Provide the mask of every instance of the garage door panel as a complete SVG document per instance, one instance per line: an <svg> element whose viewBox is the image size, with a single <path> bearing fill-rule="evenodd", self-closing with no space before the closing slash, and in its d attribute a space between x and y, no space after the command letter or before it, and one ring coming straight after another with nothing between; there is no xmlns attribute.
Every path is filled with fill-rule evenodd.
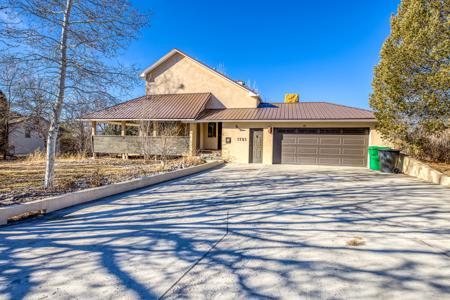
<svg viewBox="0 0 450 300"><path fill-rule="evenodd" d="M301 154L308 154L317 155L319 151L320 150L316 147L297 147L296 153Z"/></svg>
<svg viewBox="0 0 450 300"><path fill-rule="evenodd" d="M342 150L342 154L344 155L357 156L365 156L366 154L366 152L364 148L344 148L343 146Z"/></svg>
<svg viewBox="0 0 450 300"><path fill-rule="evenodd" d="M283 144L283 149L285 153L295 153L298 146L294 144Z"/></svg>
<svg viewBox="0 0 450 300"><path fill-rule="evenodd" d="M361 130L357 128L353 131L346 129L341 129L337 128L332 130L320 129L311 129L311 132L323 132L323 134L302 133L294 134L292 130L287 133L283 133L283 130L279 133L281 138L279 140L281 144L281 163L286 164L317 165L357 166L366 166L367 160L367 153L368 137L367 130ZM335 132L339 132L342 134L331 134Z"/></svg>
<svg viewBox="0 0 450 300"><path fill-rule="evenodd" d="M341 138L337 137L331 138L333 137L327 137L325 138L319 138L319 145L341 145L342 143Z"/></svg>
<svg viewBox="0 0 450 300"><path fill-rule="evenodd" d="M296 144L301 145L317 145L318 141L318 138L300 137L299 136L296 140Z"/></svg>
<svg viewBox="0 0 450 300"><path fill-rule="evenodd" d="M288 134L284 134L283 137L283 141L284 143L288 143L295 144L297 139L298 138L294 135Z"/></svg>
<svg viewBox="0 0 450 300"><path fill-rule="evenodd" d="M318 160L318 164L321 165L341 165L340 162L340 158L338 157L319 157Z"/></svg>
<svg viewBox="0 0 450 300"><path fill-rule="evenodd" d="M331 147L329 148L320 148L318 152L321 155L340 155L341 153L341 148Z"/></svg>
<svg viewBox="0 0 450 300"><path fill-rule="evenodd" d="M364 137L353 136L351 137L343 137L342 140L342 144L345 145L358 145L365 146L366 144L366 138Z"/></svg>
<svg viewBox="0 0 450 300"><path fill-rule="evenodd" d="M283 163L288 164L298 164L296 157L283 157Z"/></svg>
<svg viewBox="0 0 450 300"><path fill-rule="evenodd" d="M282 137L282 143L284 144L303 145L316 145L318 140L318 138L314 136L302 136L291 134L284 134Z"/></svg>
<svg viewBox="0 0 450 300"><path fill-rule="evenodd" d="M297 160L297 164L308 165L314 165L318 164L318 162L317 157L299 157Z"/></svg>

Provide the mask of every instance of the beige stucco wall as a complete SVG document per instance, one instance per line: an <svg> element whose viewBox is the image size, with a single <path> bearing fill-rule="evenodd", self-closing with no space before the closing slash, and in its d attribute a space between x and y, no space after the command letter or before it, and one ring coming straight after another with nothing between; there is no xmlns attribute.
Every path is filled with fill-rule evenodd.
<svg viewBox="0 0 450 300"><path fill-rule="evenodd" d="M222 132L222 157L227 160L232 162L241 163L249 163L249 139L250 141L249 132L249 127L245 126L236 127L237 123L223 123ZM231 138L231 143L227 144L226 141L226 137Z"/></svg>
<svg viewBox="0 0 450 300"><path fill-rule="evenodd" d="M203 143L202 144L202 149L205 150L217 150L218 148L218 135L219 137L218 130L218 126L216 122L216 137L208 137L208 123L201 123L201 134Z"/></svg>
<svg viewBox="0 0 450 300"><path fill-rule="evenodd" d="M250 128L263 128L263 164L272 164L273 160L273 129L271 134L269 128L285 128L294 127L315 128L338 127L342 128L349 127L365 127L370 128L370 132L369 145L386 145L374 128L375 122L291 122L238 122L234 123L223 123L222 148L222 156L226 159L232 162L243 163L249 163L249 157ZM226 138L231 137L231 143L226 145Z"/></svg>
<svg viewBox="0 0 450 300"><path fill-rule="evenodd" d="M256 97L252 97L246 89L242 88L203 66L177 53L147 75L146 80L146 88L147 94L193 93L200 93L211 92L213 96L210 102L207 104L207 108L219 108L256 107L259 101Z"/></svg>
<svg viewBox="0 0 450 300"><path fill-rule="evenodd" d="M14 126L12 130L9 135L9 145L12 151L11 152L15 155L24 155L32 153L35 151L45 151L45 142L43 138L39 134L39 133L33 130L30 133L30 138L25 137L25 123L20 123L22 124Z"/></svg>
<svg viewBox="0 0 450 300"><path fill-rule="evenodd" d="M393 144L389 142L384 140L381 136L381 135L377 130L373 129L370 131L369 144L371 146L380 146L393 147Z"/></svg>

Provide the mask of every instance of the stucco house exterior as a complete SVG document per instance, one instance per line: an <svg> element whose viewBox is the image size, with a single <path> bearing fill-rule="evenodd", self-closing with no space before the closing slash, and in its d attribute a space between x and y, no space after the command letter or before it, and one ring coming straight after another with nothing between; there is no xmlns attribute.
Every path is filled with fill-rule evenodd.
<svg viewBox="0 0 450 300"><path fill-rule="evenodd" d="M146 81L146 95L84 116L81 120L92 122L93 147L94 153L114 153L126 155L140 152L138 144L142 142L156 154L158 150L152 146L162 142L164 135L159 128L165 124L176 124L181 129L175 134L171 134L169 143L172 155L194 155L207 151L218 153L222 158L239 163L292 164L350 166L368 166L368 155L367 146L384 144L375 128L376 122L372 111L331 103L321 102L269 103L264 103L258 94L241 82L233 80L177 49L173 49L159 60L143 71L140 77ZM122 129L122 136L107 136L97 135L97 123L106 123L120 125ZM139 127L136 136L125 135L127 126ZM143 130L143 122L150 125Z"/></svg>
<svg viewBox="0 0 450 300"><path fill-rule="evenodd" d="M17 156L26 155L30 154L36 151L45 151L45 135L42 133L47 131L48 126L48 122L43 119L39 121L39 126L38 126L28 118L18 115L9 120L9 134L8 138L9 150L8 149L9 154Z"/></svg>

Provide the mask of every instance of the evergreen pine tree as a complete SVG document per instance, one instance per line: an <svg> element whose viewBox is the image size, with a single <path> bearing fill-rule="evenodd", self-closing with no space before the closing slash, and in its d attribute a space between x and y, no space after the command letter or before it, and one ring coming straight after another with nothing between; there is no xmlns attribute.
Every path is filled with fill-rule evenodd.
<svg viewBox="0 0 450 300"><path fill-rule="evenodd" d="M448 138L448 124L450 116L450 21L449 17L450 5L450 0L402 0L396 15L391 17L391 33L383 45L381 52L381 60L375 68L372 86L373 90L370 99L370 104L378 121L378 129L384 138L398 145L404 150L414 155L423 156L432 137ZM439 149L446 152L449 156L450 149ZM448 142L439 145L449 146Z"/></svg>

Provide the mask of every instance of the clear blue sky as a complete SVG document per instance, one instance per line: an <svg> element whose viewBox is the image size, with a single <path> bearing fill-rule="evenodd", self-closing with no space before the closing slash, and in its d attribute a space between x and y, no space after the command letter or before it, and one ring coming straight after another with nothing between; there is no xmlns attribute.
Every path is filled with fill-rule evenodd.
<svg viewBox="0 0 450 300"><path fill-rule="evenodd" d="M300 93L300 101L329 101L364 108L368 108L368 96L371 91L371 84L373 67L379 61L379 52L383 42L389 33L389 21L391 14L396 12L400 0L318 1L191 1L167 0L153 1L134 1L139 9L150 9L153 14L150 27L143 31L140 39L132 44L124 56L127 62L135 63L144 68L151 64L171 49L176 47L212 67L223 66L227 75L236 80L250 81L255 84L265 101L282 102L284 93ZM141 87L135 90L131 96L144 95L144 82Z"/></svg>

